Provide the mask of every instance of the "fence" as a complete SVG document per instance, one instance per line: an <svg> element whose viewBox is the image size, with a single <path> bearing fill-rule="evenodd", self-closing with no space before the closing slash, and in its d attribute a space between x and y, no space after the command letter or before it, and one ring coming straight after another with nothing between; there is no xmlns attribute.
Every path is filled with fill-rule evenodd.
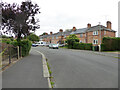
<svg viewBox="0 0 120 90"><path fill-rule="evenodd" d="M12 45L4 43L1 43L0 47L1 46L0 52L1 51L3 52L0 53L1 55L0 54L1 60L1 67L0 68L3 69L7 66L13 62L17 61L21 56L22 58L22 53L21 55L22 51L22 48L17 47L19 46L16 47Z"/></svg>

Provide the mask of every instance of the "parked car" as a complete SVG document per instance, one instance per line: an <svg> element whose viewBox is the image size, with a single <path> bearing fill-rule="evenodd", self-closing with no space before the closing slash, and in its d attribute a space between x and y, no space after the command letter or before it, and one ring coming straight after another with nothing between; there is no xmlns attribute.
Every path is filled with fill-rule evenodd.
<svg viewBox="0 0 120 90"><path fill-rule="evenodd" d="M46 44L46 42L41 41L36 43L38 46L45 46Z"/></svg>
<svg viewBox="0 0 120 90"><path fill-rule="evenodd" d="M59 47L64 47L66 45L64 44L59 44Z"/></svg>
<svg viewBox="0 0 120 90"><path fill-rule="evenodd" d="M49 44L45 44L46 47L49 47Z"/></svg>
<svg viewBox="0 0 120 90"><path fill-rule="evenodd" d="M49 48L58 49L59 47L59 45L57 44L49 44Z"/></svg>
<svg viewBox="0 0 120 90"><path fill-rule="evenodd" d="M39 46L35 43L33 43L32 46L34 47Z"/></svg>

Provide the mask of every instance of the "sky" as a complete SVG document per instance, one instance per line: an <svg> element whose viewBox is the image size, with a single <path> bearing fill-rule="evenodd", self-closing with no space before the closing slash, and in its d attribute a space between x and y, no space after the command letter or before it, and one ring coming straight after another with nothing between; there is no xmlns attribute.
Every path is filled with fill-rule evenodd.
<svg viewBox="0 0 120 90"><path fill-rule="evenodd" d="M67 29L72 29L74 25L77 29L82 28L86 28L88 23L90 23L92 27L93 26L98 25L100 21L100 24L106 26L106 22L109 21L113 22L112 23L112 29L116 31L117 31L116 37L117 35L118 37L118 3L120 0L30 0L34 3L36 3L38 4L40 8L40 12L42 12L38 15L36 15L37 19L38 17L40 21L39 23L40 25L40 29L36 30L35 34L40 35L45 32L47 32L49 34L51 30L54 34L55 33L59 31L59 29L63 29L64 32ZM25 0L1 0L4 2L13 3L15 2L19 4Z"/></svg>

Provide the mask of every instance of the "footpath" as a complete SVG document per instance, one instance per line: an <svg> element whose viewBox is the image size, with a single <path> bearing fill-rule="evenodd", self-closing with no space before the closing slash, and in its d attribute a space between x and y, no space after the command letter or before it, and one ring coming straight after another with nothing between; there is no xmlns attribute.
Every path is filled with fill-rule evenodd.
<svg viewBox="0 0 120 90"><path fill-rule="evenodd" d="M37 52L33 50L31 50L30 53L31 54L25 57L21 59L23 60L21 60L17 62L13 65L9 67L9 68L4 71L3 70L2 77L2 88L48 88L48 82L47 77L46 79L43 75L42 57L38 52Z"/></svg>

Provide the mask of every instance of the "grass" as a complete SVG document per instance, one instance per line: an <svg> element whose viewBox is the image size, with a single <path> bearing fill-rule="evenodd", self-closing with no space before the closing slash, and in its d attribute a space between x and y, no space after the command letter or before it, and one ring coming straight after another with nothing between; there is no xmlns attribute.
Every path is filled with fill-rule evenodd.
<svg viewBox="0 0 120 90"><path fill-rule="evenodd" d="M120 52L120 51L101 51L104 52Z"/></svg>
<svg viewBox="0 0 120 90"><path fill-rule="evenodd" d="M48 63L48 59L46 59L46 61L48 69L50 75L49 79L50 77L50 82L53 89L55 83L54 83L52 79L53 79L52 74L52 72Z"/></svg>
<svg viewBox="0 0 120 90"><path fill-rule="evenodd" d="M63 48L68 49L68 47L66 46L62 47L58 47L60 48Z"/></svg>

